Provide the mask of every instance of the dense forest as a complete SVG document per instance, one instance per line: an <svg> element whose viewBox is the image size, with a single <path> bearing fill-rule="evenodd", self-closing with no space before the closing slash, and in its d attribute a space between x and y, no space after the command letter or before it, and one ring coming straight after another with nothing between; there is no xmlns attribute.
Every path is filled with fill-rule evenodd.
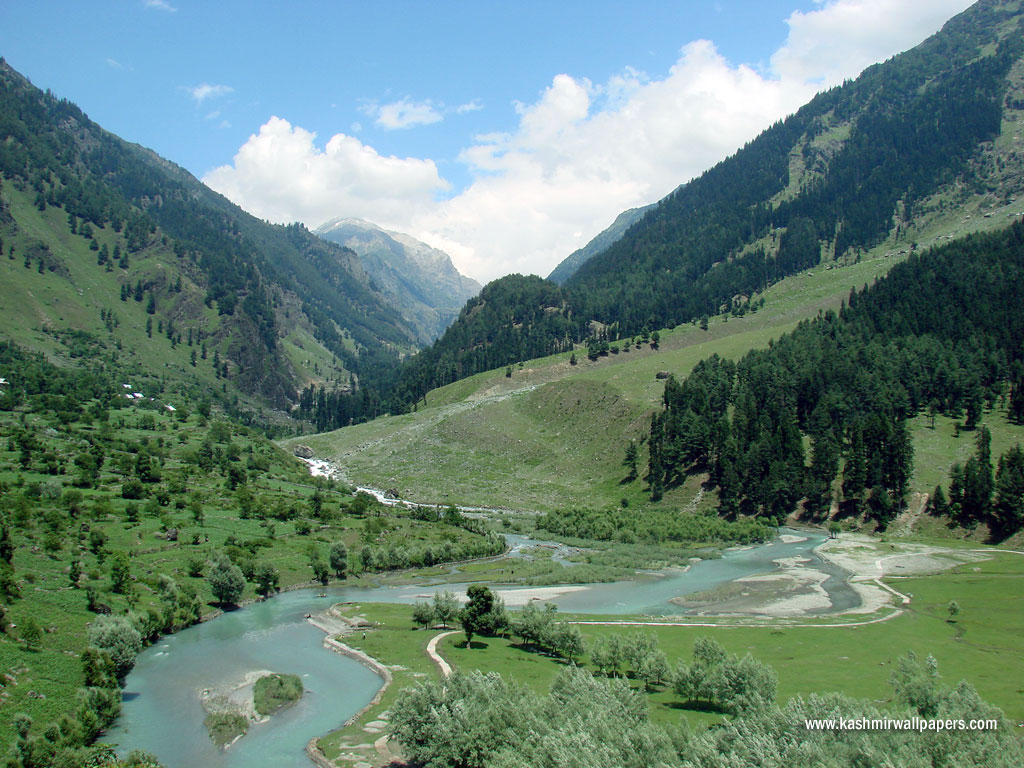
<svg viewBox="0 0 1024 768"><path fill-rule="evenodd" d="M692 472L707 472L710 485L717 487L722 514L761 514L781 521L802 499L811 515L825 515L835 500L849 514L866 510L885 526L903 504L913 460L906 419L924 412L962 417L964 429L974 431L984 408L1007 402L1011 417L1019 420L1024 396L1024 320L1018 310L1024 300L1024 221L1004 231L970 237L910 258L872 286L852 293L840 313L822 313L763 350L751 351L736 364L716 356L702 361L685 381L668 380L661 411L653 416L649 440L649 481L653 498ZM959 517L974 521L989 514L990 482L986 499L965 507L962 490L953 492ZM1015 532L1024 520L1006 512L998 527L1004 535ZM992 464L981 450L978 462ZM1016 467L1012 456L1002 462ZM978 444L986 443L982 429Z"/></svg>

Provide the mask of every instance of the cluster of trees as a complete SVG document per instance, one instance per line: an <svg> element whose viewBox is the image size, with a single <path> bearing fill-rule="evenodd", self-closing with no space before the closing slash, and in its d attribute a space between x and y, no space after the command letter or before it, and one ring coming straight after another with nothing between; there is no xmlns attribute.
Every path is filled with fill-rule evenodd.
<svg viewBox="0 0 1024 768"><path fill-rule="evenodd" d="M736 544L749 544L766 541L774 535L774 526L752 519L729 521L711 514L682 514L677 510L650 508L631 510L627 515L618 510L573 509L550 511L537 519L537 528L557 535L600 541L614 541L628 544L645 543L649 544L664 543L710 542Z"/></svg>
<svg viewBox="0 0 1024 768"><path fill-rule="evenodd" d="M928 512L940 516L946 516L959 525L971 528L981 523L987 523L994 539L1002 539L1014 534L1024 526L1024 452L1019 443L999 457L997 468L993 468L991 453L991 434L984 425L976 432L976 452L964 464L956 463L951 467L948 497L941 485L936 486L928 502Z"/></svg>
<svg viewBox="0 0 1024 768"><path fill-rule="evenodd" d="M1024 379L1024 320L1017 311L1019 286L1024 283L1024 223L1001 232L974 236L910 258L872 286L853 293L840 313L825 312L762 350L754 350L736 363L715 356L702 361L684 382L667 381L663 409L653 417L649 440L649 480L653 498L692 472L708 472L711 484L718 487L721 511L728 516L742 511L782 519L803 498L810 513L826 511L837 492L852 513L865 508L885 525L902 503L914 460L906 419L925 411L963 418L968 429L976 424L984 406L994 407ZM810 457L804 447L804 437L810 438ZM841 489L834 487L841 470Z"/></svg>
<svg viewBox="0 0 1024 768"><path fill-rule="evenodd" d="M489 532L481 537L466 537L457 542L445 541L433 546L405 546L390 544L380 547L365 545L359 549L359 563L363 571L377 572L410 568L426 567L440 563L460 561L501 554L506 548L504 540L499 534Z"/></svg>
<svg viewBox="0 0 1024 768"><path fill-rule="evenodd" d="M599 671L608 676L617 676L624 670L627 677L641 680L648 690L671 679L672 675L667 656L659 647L656 635L652 632L636 632L628 635L614 634L597 636L588 646L587 651L590 661Z"/></svg>
<svg viewBox="0 0 1024 768"><path fill-rule="evenodd" d="M521 639L521 645L537 649L573 663L584 651L584 641L579 628L567 622L555 620L556 606L549 603L542 608L538 608L537 604L531 601L515 614L509 624L510 634Z"/></svg>
<svg viewBox="0 0 1024 768"><path fill-rule="evenodd" d="M459 618L461 611L461 607L455 595L449 591L439 591L434 593L432 602L418 601L413 607L412 619L414 623L424 628L428 628L440 623L445 629Z"/></svg>
<svg viewBox="0 0 1024 768"><path fill-rule="evenodd" d="M780 766L821 766L825 768L853 768L869 762L900 766L926 765L941 768L968 765L984 765L999 768L1022 764L1024 749L1000 710L981 699L970 684L963 682L950 688L942 684L933 658L921 664L912 653L900 660L891 680L898 706L881 710L873 704L836 693L793 698L783 707L769 707L726 720L718 730L688 735L683 746L688 763L698 768L724 768L739 765L761 768ZM885 718L909 720L913 717L955 721L996 720L999 728L986 730L953 730L935 731L822 728L813 730L804 726L807 721L818 720L857 719L881 721Z"/></svg>
<svg viewBox="0 0 1024 768"><path fill-rule="evenodd" d="M15 715L16 738L1 758L4 768L45 768L49 766L91 766L117 768L161 768L156 758L146 752L134 751L123 761L119 761L111 748L93 743L103 730L112 724L120 713L123 682L134 665L136 656L143 646L142 636L131 619L123 616L114 617L101 615L94 620L88 631L88 645L81 655L82 674L84 685L80 690L77 708L46 728L41 734L33 734L33 722L29 716L22 714Z"/></svg>
<svg viewBox="0 0 1024 768"><path fill-rule="evenodd" d="M774 702L777 688L777 677L772 668L755 659L749 654L742 657L727 653L717 641L706 637L698 637L694 643L692 664L680 661L673 673L673 686L676 693L689 704L736 714L743 714L765 709Z"/></svg>
<svg viewBox="0 0 1024 768"><path fill-rule="evenodd" d="M899 706L881 713L874 704L838 694L795 697L782 708L753 691L762 688L774 695L774 676L755 661L735 663L750 665L748 694L738 694L730 708L736 713L715 729L691 730L684 725L669 731L650 722L645 696L621 679L602 679L572 665L559 672L546 696L492 674L457 672L444 681L431 681L403 691L391 710L390 732L413 763L439 768L554 768L558 766L645 768L652 766L706 768L804 766L851 768L871 764L949 768L960 765L1017 766L1024 760L1024 748L998 710L982 700L968 683L943 687L932 659L923 665L910 655L901 661L892 681ZM914 717L966 720L995 719L1000 727L990 730L949 730L942 732L828 728L813 730L805 724L810 720L909 718ZM707 644L698 663L707 672L728 663L712 644Z"/></svg>
<svg viewBox="0 0 1024 768"><path fill-rule="evenodd" d="M543 768L566 765L596 768L611 766L638 768L661 764L677 764L671 741L662 729L648 722L646 702L623 680L597 680L584 670L571 666L558 673L548 696L539 696L526 687L502 679L496 674L457 672L442 682L432 681L404 691L391 709L390 726L392 736L401 744L406 757L416 764L445 768L508 768L527 765Z"/></svg>

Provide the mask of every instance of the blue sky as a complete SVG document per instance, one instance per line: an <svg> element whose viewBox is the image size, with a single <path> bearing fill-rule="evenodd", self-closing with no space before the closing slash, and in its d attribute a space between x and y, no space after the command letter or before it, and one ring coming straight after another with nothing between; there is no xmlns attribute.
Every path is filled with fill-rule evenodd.
<svg viewBox="0 0 1024 768"><path fill-rule="evenodd" d="M0 6L0 55L36 84L73 101L102 126L185 167L257 215L276 221L301 220L312 228L334 216L358 216L412 234L450 252L461 270L483 281L512 270L545 274L562 258L602 229L624 208L652 202L723 157L824 86L855 75L865 66L915 44L968 4L965 0L797 0L657 2L193 2L189 0L124 0L87 3L13 0Z"/></svg>

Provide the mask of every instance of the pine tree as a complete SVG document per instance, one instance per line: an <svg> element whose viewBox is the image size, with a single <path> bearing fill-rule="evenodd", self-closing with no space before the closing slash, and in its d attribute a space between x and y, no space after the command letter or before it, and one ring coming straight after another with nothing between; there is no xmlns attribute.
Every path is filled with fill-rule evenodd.
<svg viewBox="0 0 1024 768"><path fill-rule="evenodd" d="M1019 443L1000 457L995 480L995 501L993 507L995 528L1001 536L1009 536L1021 529L1024 524L1024 451Z"/></svg>

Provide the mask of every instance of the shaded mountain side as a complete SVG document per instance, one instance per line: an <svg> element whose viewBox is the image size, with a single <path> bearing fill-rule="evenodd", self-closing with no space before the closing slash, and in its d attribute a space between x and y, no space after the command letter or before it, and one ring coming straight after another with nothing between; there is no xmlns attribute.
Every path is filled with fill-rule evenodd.
<svg viewBox="0 0 1024 768"><path fill-rule="evenodd" d="M3 62L0 66L0 177L12 195L28 194L39 216L23 210L24 226L16 213L7 225L9 241L30 248L29 236L53 253L66 252L65 258L76 258L79 248L69 246L68 237L82 237L108 256L98 266L112 265L104 278L154 299L153 323L171 321L174 341L217 334L216 350L228 366L221 371L238 392L284 407L292 402L299 387L308 381L344 380L348 385L384 377L415 344L414 332L370 280L353 251L325 242L300 225L277 226L255 219L175 165L144 148L127 143L93 123L77 106L41 91ZM307 375L283 341L296 324L306 329L311 337L299 343L318 346L319 374ZM195 298L218 319L213 325L197 310ZM88 294L73 292L71 301L90 303ZM59 319L49 324L59 331Z"/></svg>
<svg viewBox="0 0 1024 768"><path fill-rule="evenodd" d="M351 218L338 218L326 223L313 232L321 237L348 248L357 254L367 275L415 330L419 343L430 344L454 321L465 301L480 292L480 284L460 274L447 254L405 234L387 231L369 222Z"/></svg>
<svg viewBox="0 0 1024 768"><path fill-rule="evenodd" d="M567 256L546 278L562 286L578 270L581 265L616 242L625 234L626 230L653 208L655 204L629 209L619 214L611 225L597 235L582 248Z"/></svg>
<svg viewBox="0 0 1024 768"><path fill-rule="evenodd" d="M858 79L820 94L795 114L770 128L734 155L664 199L617 242L582 266L567 283L572 305L580 316L616 324L628 335L646 327L669 326L722 311L738 295L749 296L781 276L865 249L892 235L900 238L942 191L962 190L984 195L1000 173L974 162L999 135L1006 119L1015 122L1023 102L1011 75L1024 49L1019 2L1005 3L983 0L947 23L941 31L914 49L866 70ZM801 236L788 239L781 236L790 227L800 228Z"/></svg>

